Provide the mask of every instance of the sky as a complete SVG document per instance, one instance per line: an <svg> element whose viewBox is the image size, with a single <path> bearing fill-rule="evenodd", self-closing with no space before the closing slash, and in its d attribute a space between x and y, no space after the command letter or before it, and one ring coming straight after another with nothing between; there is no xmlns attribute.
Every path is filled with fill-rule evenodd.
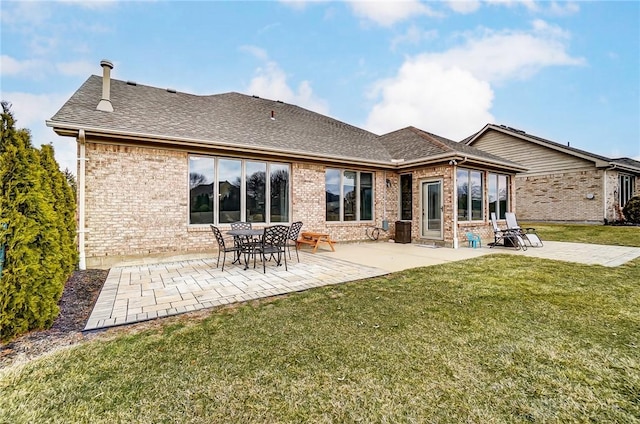
<svg viewBox="0 0 640 424"><path fill-rule="evenodd" d="M45 124L91 74L102 76L101 59L113 62L112 78L202 95L237 92L291 103L381 135L410 125L458 142L490 123L506 125L540 137L611 158L628 157L640 160L640 1L561 1L507 0L431 1L158 1L0 1L1 39L0 98L10 103L18 127L30 129L34 146L52 142L61 169L76 170L76 144L73 138L58 136Z"/></svg>

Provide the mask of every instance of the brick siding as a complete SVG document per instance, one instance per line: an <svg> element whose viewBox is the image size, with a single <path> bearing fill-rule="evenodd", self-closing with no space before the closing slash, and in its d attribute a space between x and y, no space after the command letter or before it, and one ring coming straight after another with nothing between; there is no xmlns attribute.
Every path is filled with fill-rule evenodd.
<svg viewBox="0 0 640 424"><path fill-rule="evenodd" d="M540 176L525 176L516 178L517 196L519 204L518 213L518 218L522 220L553 221L603 222L604 205L603 194L603 172L598 170L584 170L582 171L557 173ZM610 188L617 184L616 180L609 175L607 183ZM606 202L611 203L610 192ZM587 197L591 194L595 195L591 200Z"/></svg>

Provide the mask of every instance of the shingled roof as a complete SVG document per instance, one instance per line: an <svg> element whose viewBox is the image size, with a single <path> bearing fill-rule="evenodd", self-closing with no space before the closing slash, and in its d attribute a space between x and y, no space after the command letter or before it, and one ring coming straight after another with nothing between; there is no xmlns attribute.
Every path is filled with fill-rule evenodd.
<svg viewBox="0 0 640 424"><path fill-rule="evenodd" d="M460 155L478 157L493 164L513 169L524 169L518 165L468 146L411 127L381 136L326 116L294 105L233 92L223 94L200 96L112 79L110 81L110 96L113 112L95 110L103 90L103 77L91 76L47 123L60 135L74 135L81 129L90 134L112 137L131 138L179 144L218 147L297 157L338 160L390 167L402 166L395 159L403 159L407 162L422 162Z"/></svg>
<svg viewBox="0 0 640 424"><path fill-rule="evenodd" d="M384 146L385 146L392 156L394 160L402 160L408 162L419 162L427 158L448 157L452 155L477 161L482 161L491 162L515 169L524 169L519 165L481 150L410 126L379 137Z"/></svg>

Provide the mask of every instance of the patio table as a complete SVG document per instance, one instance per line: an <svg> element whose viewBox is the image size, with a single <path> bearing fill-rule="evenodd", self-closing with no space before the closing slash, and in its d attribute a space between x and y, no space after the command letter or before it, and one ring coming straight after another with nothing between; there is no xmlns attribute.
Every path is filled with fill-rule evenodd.
<svg viewBox="0 0 640 424"><path fill-rule="evenodd" d="M236 229L226 231L227 234L233 236L240 242L241 253L243 253L245 257L245 271L248 267L248 260L249 256L253 255L256 242L255 238L263 236L264 230L262 229ZM240 261L240 254L238 259Z"/></svg>

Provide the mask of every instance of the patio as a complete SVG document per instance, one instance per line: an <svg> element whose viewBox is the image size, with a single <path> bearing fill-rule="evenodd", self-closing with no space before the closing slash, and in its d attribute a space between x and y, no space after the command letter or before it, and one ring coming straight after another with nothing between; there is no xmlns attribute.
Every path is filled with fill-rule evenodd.
<svg viewBox="0 0 640 424"><path fill-rule="evenodd" d="M544 248L531 248L524 252L511 249L482 247L477 249L462 247L458 249L440 248L416 244L398 244L383 242L340 244L335 252L320 250L315 254L310 254L308 249L300 249L300 264L294 259L288 262L288 271L268 263L266 275L260 267L244 270L243 266L226 264L224 273L217 267L215 258L193 259L165 263L143 264L127 264L111 269L84 331L100 329L234 303L383 275L415 267L426 266L467 259L488 254L513 254L605 266L617 266L640 256L640 248L557 242L545 242Z"/></svg>

